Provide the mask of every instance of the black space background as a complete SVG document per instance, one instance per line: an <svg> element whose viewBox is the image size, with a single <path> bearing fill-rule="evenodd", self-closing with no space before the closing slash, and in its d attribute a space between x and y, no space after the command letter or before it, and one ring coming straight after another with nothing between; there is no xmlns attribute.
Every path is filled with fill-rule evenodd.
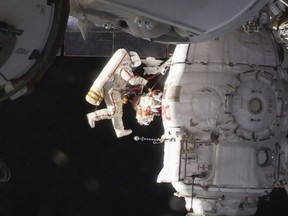
<svg viewBox="0 0 288 216"><path fill-rule="evenodd" d="M36 84L33 92L12 102L6 101L0 105L0 125L1 135L0 156L12 172L10 182L0 184L0 216L59 216L64 216L141 215L162 216L185 215L184 200L173 196L174 190L170 184L157 184L156 179L162 167L163 155L163 145L154 145L150 143L136 142L132 139L135 135L159 138L163 132L160 116L148 127L138 125L135 118L135 111L128 105L124 105L124 127L133 129L133 134L117 140L110 120L105 120L98 123L94 129L90 129L85 115L93 110L93 106L85 102L85 96L93 81L109 59L103 58L87 58L65 57L60 56L55 59L54 63L41 79ZM165 80L165 76L156 87L160 87ZM153 83L147 84L150 88Z"/></svg>
<svg viewBox="0 0 288 216"><path fill-rule="evenodd" d="M184 200L173 196L174 190L170 184L159 184L155 182L162 167L163 157L163 145L154 145L150 143L136 142L132 139L135 135L158 138L163 134L163 128L159 117L147 127L138 125L135 118L135 112L130 105L124 105L124 126L133 129L133 134L117 140L110 120L105 120L98 123L92 130L87 123L86 114L94 108L84 100L87 91L96 77L109 59L99 58L56 57L54 63L41 79L36 84L33 92L12 102L6 101L0 104L0 158L4 161L11 171L11 178L9 182L0 183L0 216L104 216L109 215L144 216L185 216ZM283 190L271 192L270 201L262 199L256 215L261 216L287 215L288 209L288 202L287 193ZM161 89L166 78L165 75L156 87ZM158 79L148 83L148 87L152 87ZM135 74L141 74L141 68Z"/></svg>

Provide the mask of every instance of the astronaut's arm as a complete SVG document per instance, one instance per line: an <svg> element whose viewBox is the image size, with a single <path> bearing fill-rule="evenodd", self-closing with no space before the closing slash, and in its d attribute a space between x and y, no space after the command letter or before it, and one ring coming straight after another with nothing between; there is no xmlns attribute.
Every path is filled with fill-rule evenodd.
<svg viewBox="0 0 288 216"><path fill-rule="evenodd" d="M134 76L128 81L130 85L139 85L144 86L146 85L148 81L145 79L139 76Z"/></svg>
<svg viewBox="0 0 288 216"><path fill-rule="evenodd" d="M147 83L149 81L144 78L139 76L134 76L133 72L132 72L128 69L123 69L121 72L121 77L125 80L131 85L134 86L134 85L138 85L145 86Z"/></svg>

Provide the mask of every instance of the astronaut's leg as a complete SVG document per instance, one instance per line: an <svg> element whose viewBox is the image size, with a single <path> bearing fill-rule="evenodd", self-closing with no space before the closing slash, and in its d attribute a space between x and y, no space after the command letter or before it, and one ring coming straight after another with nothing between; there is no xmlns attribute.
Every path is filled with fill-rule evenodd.
<svg viewBox="0 0 288 216"><path fill-rule="evenodd" d="M123 107L121 95L119 90L111 89L109 91L105 91L104 95L104 99L107 106L107 108L95 111L88 114L87 113L88 122L91 127L95 127L95 121L97 121L105 119L111 119L115 131L118 138L125 136L126 136L132 133L132 130L125 130L123 124L122 118L123 112L122 105Z"/></svg>
<svg viewBox="0 0 288 216"><path fill-rule="evenodd" d="M117 137L119 138L125 136L126 136L132 133L132 130L125 130L124 127L122 118L123 114L123 103L120 92L115 90L116 91L111 92L111 99L109 102L109 107L114 107L114 111L115 113L113 118L111 118L114 129Z"/></svg>
<svg viewBox="0 0 288 216"><path fill-rule="evenodd" d="M122 112L121 115L118 116L112 119L112 123L117 137L119 138L125 136L126 136L132 133L132 130L128 129L125 130L124 127L122 119Z"/></svg>
<svg viewBox="0 0 288 216"><path fill-rule="evenodd" d="M88 122L91 128L95 127L95 121L97 121L105 119L111 119L115 117L118 110L117 101L119 100L118 97L119 92L115 91L117 90L109 89L104 89L104 100L107 106L107 108L101 109L87 114L87 116ZM116 107L115 105L116 103Z"/></svg>
<svg viewBox="0 0 288 216"><path fill-rule="evenodd" d="M95 123L96 119L95 116L95 112L90 112L92 113L88 113L87 116L88 123L92 129L93 128L95 127Z"/></svg>
<svg viewBox="0 0 288 216"><path fill-rule="evenodd" d="M104 100L106 104L107 108L102 109L95 111L95 115L96 121L106 119L112 119L120 115L122 116L122 103L121 94L119 90L113 88L107 91L109 92L105 93L104 94Z"/></svg>
<svg viewBox="0 0 288 216"><path fill-rule="evenodd" d="M115 128L114 124L115 125L117 126L115 127L120 129L124 126L123 125L121 116L119 119L119 112L122 112L122 104L119 103L118 105L116 102L114 106L108 106L107 108L95 111L87 114L87 116L88 122L91 128L94 128L95 126L95 121L98 121L106 119L111 119L114 127ZM115 124L115 118L117 119Z"/></svg>

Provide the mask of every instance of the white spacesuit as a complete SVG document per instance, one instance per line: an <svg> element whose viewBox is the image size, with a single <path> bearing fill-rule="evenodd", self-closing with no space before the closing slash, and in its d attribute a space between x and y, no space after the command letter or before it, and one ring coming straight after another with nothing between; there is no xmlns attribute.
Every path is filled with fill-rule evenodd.
<svg viewBox="0 0 288 216"><path fill-rule="evenodd" d="M124 49L118 49L111 58L101 72L94 82L86 96L86 101L96 106L99 106L103 98L106 104L107 108L101 109L87 114L88 122L91 128L95 127L95 121L106 119L111 119L117 136L119 138L131 134L133 130L125 130L122 119L122 113L123 115L122 106L123 106L122 99L122 95L123 91L128 84L133 85L131 86L138 85L144 86L148 81L143 78L138 76L134 76L132 71L132 67L137 67L141 64L141 60L136 52L128 52Z"/></svg>

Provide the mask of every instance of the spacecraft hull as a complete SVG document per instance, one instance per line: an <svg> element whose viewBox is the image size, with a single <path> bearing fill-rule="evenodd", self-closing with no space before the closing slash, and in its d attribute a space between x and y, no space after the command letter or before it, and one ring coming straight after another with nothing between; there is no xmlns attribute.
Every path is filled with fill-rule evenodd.
<svg viewBox="0 0 288 216"><path fill-rule="evenodd" d="M0 2L0 45L1 49L0 56L0 101L8 99L15 99L24 94L30 91L29 87L32 82L40 78L48 68L56 55L61 44L66 27L69 11L69 1L67 0L53 2L42 0L32 0L26 1L12 0L6 1L4 0Z"/></svg>
<svg viewBox="0 0 288 216"><path fill-rule="evenodd" d="M287 65L279 60L277 45L271 32L267 31L252 34L248 34L241 30L237 30L233 33L218 39L194 44L182 44L177 46L173 54L171 67L164 88L162 104L162 117L165 133L161 138L165 140L163 167L158 176L157 182L170 182L176 190L176 195L185 198L187 210L193 208L199 215L211 211L217 215L234 215L239 214L239 208L233 208L237 205L242 206L240 215L247 215L256 210L257 200L260 195L273 188L275 183L283 179L287 179L287 165L288 146L286 141L287 127L287 118L286 114L288 97L286 81Z"/></svg>
<svg viewBox="0 0 288 216"><path fill-rule="evenodd" d="M189 42L193 43L203 41L217 37L231 31L258 15L259 10L263 8L270 0L249 0L237 1L221 0L213 1L212 5L210 1L197 0L191 1L187 0L179 2L175 0L163 1L155 1L151 0L147 1L111 0L97 0L89 1L71 0L72 6L72 11L71 15L79 19L78 25L82 32L83 38L86 38L87 31L93 24L110 29L111 28L126 32L136 37L164 43L176 43Z"/></svg>

